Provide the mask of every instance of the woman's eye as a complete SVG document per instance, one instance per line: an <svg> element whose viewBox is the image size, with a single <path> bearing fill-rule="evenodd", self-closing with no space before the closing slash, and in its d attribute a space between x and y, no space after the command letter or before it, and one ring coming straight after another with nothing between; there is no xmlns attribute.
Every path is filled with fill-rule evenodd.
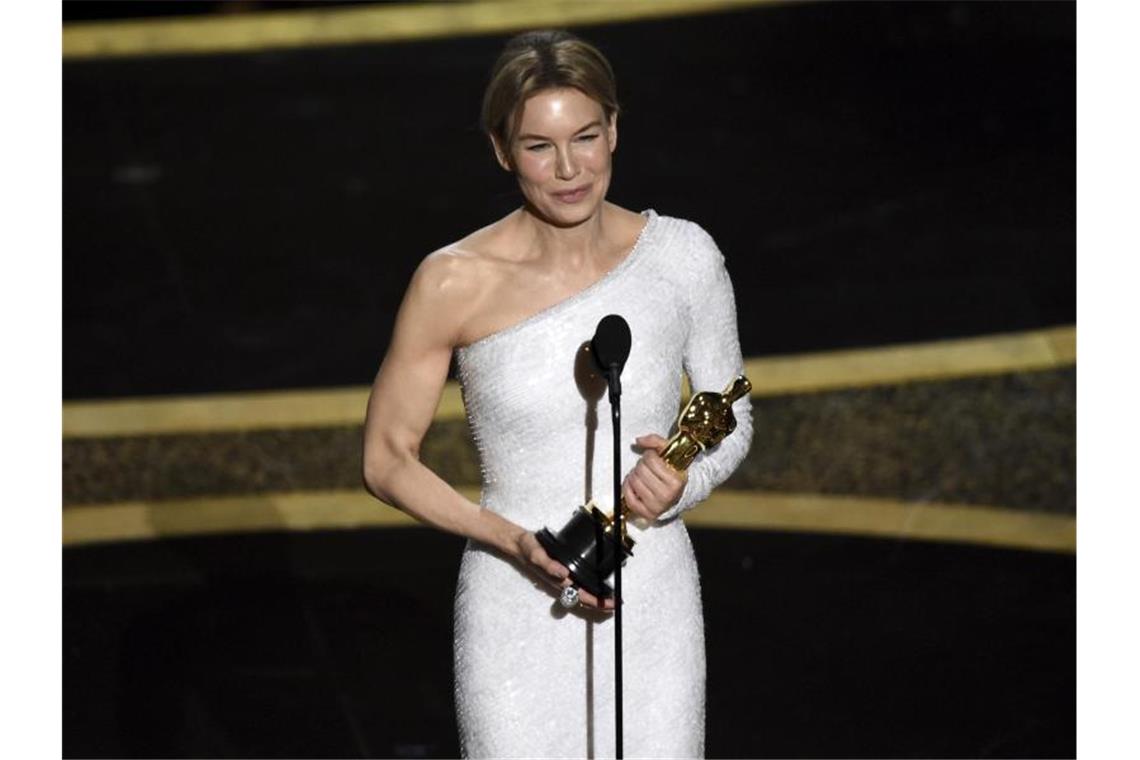
<svg viewBox="0 0 1140 760"><path fill-rule="evenodd" d="M538 143L527 146L527 151L537 151L548 147L548 143Z"/></svg>
<svg viewBox="0 0 1140 760"><path fill-rule="evenodd" d="M599 136L596 134L586 134L588 135L583 135L578 139L585 141L592 141Z"/></svg>

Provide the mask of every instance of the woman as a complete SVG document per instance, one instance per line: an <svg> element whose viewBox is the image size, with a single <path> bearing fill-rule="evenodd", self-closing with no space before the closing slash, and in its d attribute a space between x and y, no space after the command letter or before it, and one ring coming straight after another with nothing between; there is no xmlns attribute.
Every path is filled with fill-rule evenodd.
<svg viewBox="0 0 1140 760"><path fill-rule="evenodd" d="M701 502L741 461L752 437L749 399L736 402L737 432L696 460L686 476L675 473L658 455L679 408L682 368L696 390L719 390L742 370L731 284L716 246L700 226L647 211L637 214L605 201L617 139L618 107L612 69L599 51L565 32L532 32L513 38L497 62L484 98L483 123L498 163L517 178L524 202L517 211L426 257L412 278L372 391L365 429L364 474L369 492L429 525L470 538L462 559L455 604L455 675L460 740L465 756L604 756L614 754L612 602L580 592L581 606L568 614L554 599L570 582L566 568L548 556L534 536L545 525L557 531L577 506L593 497L607 512L613 460L605 446L593 457L600 391L596 379L584 372L581 349L603 315L619 312L630 323L634 344L623 374L623 429L641 433L623 456L623 497L638 520L629 525L636 556L623 567L624 751L629 756L699 756L703 753L705 660L699 582L691 544L679 514ZM484 475L481 504L472 504L417 460L419 445L433 417L453 353Z"/></svg>

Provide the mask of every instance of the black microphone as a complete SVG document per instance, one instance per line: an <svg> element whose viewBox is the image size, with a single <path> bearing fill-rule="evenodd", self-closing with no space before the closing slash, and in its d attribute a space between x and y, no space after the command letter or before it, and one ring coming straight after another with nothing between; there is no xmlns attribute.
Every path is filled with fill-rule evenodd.
<svg viewBox="0 0 1140 760"><path fill-rule="evenodd" d="M616 314L611 314L602 318L591 341L591 353L596 367L608 381L611 405L621 394L620 376L630 352L631 346L631 334L629 326L624 318Z"/></svg>
<svg viewBox="0 0 1140 760"><path fill-rule="evenodd" d="M620 376L631 350L631 331L625 319L615 314L609 314L600 321L590 345L590 352L597 368L608 381L613 427L613 471L614 507L611 539L606 539L600 523L597 528L598 558L604 555L603 542L610 540L614 542L613 552L617 552L614 568L614 594L615 598L614 621L615 646L614 659L616 758L623 758L622 661L622 586L621 579L623 522L621 504Z"/></svg>

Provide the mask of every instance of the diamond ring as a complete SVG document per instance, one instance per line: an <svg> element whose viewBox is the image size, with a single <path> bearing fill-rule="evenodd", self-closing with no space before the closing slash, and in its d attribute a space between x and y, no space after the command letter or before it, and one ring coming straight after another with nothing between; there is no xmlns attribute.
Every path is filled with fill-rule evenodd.
<svg viewBox="0 0 1140 760"><path fill-rule="evenodd" d="M579 593L577 588L573 586L567 586L562 591L559 597L559 601L562 606L567 609L571 609L575 607L579 604Z"/></svg>

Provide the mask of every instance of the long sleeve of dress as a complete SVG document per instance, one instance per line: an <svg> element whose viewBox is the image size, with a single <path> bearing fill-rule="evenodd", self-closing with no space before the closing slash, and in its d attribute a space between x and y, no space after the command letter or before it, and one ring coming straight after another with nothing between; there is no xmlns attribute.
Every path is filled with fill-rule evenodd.
<svg viewBox="0 0 1140 760"><path fill-rule="evenodd" d="M689 254L686 258L683 275L688 296L689 332L684 348L683 361L693 392L722 390L734 377L743 372L743 361L740 347L733 287L721 253L710 235L694 223L690 231ZM748 452L753 434L750 397L746 396L732 405L738 428L718 445L698 455L688 470L688 482L678 503L661 515L660 520L669 520L694 507L707 498L713 489L729 477Z"/></svg>

